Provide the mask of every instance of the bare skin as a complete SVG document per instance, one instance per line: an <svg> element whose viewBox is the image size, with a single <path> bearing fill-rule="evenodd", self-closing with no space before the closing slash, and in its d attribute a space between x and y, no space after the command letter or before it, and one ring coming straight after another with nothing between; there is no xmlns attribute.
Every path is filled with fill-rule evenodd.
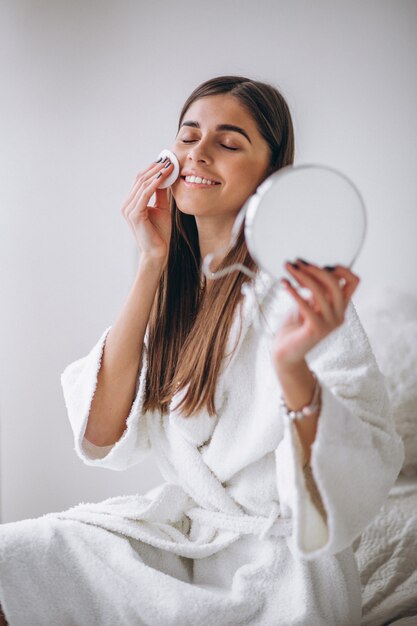
<svg viewBox="0 0 417 626"><path fill-rule="evenodd" d="M295 267L287 262L286 268L298 285L309 289L312 295L308 298L302 298L294 286L284 279L283 284L298 305L298 318L290 317L276 333L273 346L273 363L282 388L285 401L288 407L293 410L298 410L310 403L313 393L315 381L305 359L308 352L332 332L343 324L347 307L359 283L359 278L348 269L340 266L327 270L298 261ZM315 439L320 411L301 420L296 420L295 424L304 452L304 466L310 462L312 445Z"/></svg>
<svg viewBox="0 0 417 626"><path fill-rule="evenodd" d="M184 118L184 122L198 123L198 127L186 125L182 126L171 149L178 157L182 176L188 172L220 183L214 186L192 187L180 177L171 188L180 211L195 215L202 257L227 245L234 220L243 204L268 174L269 148L248 112L231 95L218 95L200 99L191 105ZM102 369L108 372L96 389L97 410L90 415L86 437L97 445L108 445L118 440L125 427L125 419L133 398L145 327L160 275L167 261L171 223L167 191L158 189L158 177L166 177L172 170L171 164L153 163L136 177L128 197L121 210L135 237L141 256L138 275L127 300L107 339ZM311 298L302 298L291 283L283 283L298 306L298 319L289 318L276 333L273 346L273 366L280 382L287 405L295 411L310 401L315 381L304 357L310 350L343 323L346 309L360 279L348 269L337 265L333 272L300 262L298 267L286 266L296 284L311 289ZM307 462L309 461L320 412L296 424ZM107 417L113 397L125 397L125 405L112 412L117 416L110 425ZM241 127L250 139L233 130L218 130L217 126L224 124ZM8 625L0 607L0 626ZM152 208L149 202L155 192L156 202Z"/></svg>
<svg viewBox="0 0 417 626"><path fill-rule="evenodd" d="M248 111L230 93L202 98L193 103L186 112L172 147L180 163L180 176L170 189L181 212L195 216L202 256L226 246L229 242L232 225L243 204L269 173L269 148ZM142 345L144 330L160 273L167 261L170 226L170 215L167 191L158 189L159 177L166 177L173 168L169 163L154 163L138 175L122 211L134 234L141 254L139 275L126 304L108 337L103 370L108 380L100 380L85 437L97 445L106 445L118 440L125 426L125 421L133 396L140 355L136 347ZM287 321L277 332L273 348L273 366L280 383L288 408L296 410L309 403L313 392L314 378L304 358L314 346L343 323L346 308L360 280L348 268L338 267L332 272L310 265L299 263L297 268L286 265L296 284L311 289L311 298L304 300L288 282L284 284L298 305L298 319ZM305 454L305 462L309 462L319 417L318 413L295 423ZM125 398L125 406L113 407L114 423L110 425L107 418L110 398ZM214 185L187 183L184 178L188 173L218 183ZM121 382L130 388L115 394L114 386ZM157 195L154 207L148 205L153 192Z"/></svg>
<svg viewBox="0 0 417 626"><path fill-rule="evenodd" d="M269 161L269 147L257 129L255 122L250 115L234 97L227 94L203 97L193 103L185 114L181 127L171 148L180 162L180 176L171 188L178 207L183 213L195 215L198 232L201 256L227 245L234 220L247 198L252 195L265 176ZM182 176L188 172L194 172L202 177L216 181L220 184L203 187L187 185ZM230 124L243 129L249 139L239 132L228 130L216 130L217 125ZM187 125L192 122L198 124L199 128Z"/></svg>
<svg viewBox="0 0 417 626"><path fill-rule="evenodd" d="M269 148L248 111L230 93L200 98L190 106L184 117L181 127L171 148L180 161L180 176L171 188L180 211L196 216L201 256L225 247L229 242L232 225L241 207L268 174ZM360 279L347 268L340 266L331 271L311 265L306 265L300 262L297 267L286 266L297 285L311 289L311 298L302 298L296 289L287 282L283 284L298 305L298 320L290 319L276 333L273 348L273 366L280 383L287 406L291 409L298 410L311 401L315 382L305 358L311 349L344 322L345 311ZM310 462L311 446L315 438L320 411L303 420L295 422L304 451L305 463ZM184 177L185 173L192 173L221 184L200 187L185 183ZM219 130L217 126L225 124L239 126L247 136L232 130Z"/></svg>
<svg viewBox="0 0 417 626"><path fill-rule="evenodd" d="M172 169L172 163L153 163L136 176L129 194L121 208L121 212L133 234L140 253L140 258L136 276L126 300L106 339L101 367L85 433L86 440L98 446L112 445L120 439L126 427L126 419L129 414L135 395L135 386L142 359L142 347L151 309L161 274L167 262L171 229L171 220L167 189L158 189L159 177L167 176ZM151 207L149 203L154 193L156 197L155 205Z"/></svg>

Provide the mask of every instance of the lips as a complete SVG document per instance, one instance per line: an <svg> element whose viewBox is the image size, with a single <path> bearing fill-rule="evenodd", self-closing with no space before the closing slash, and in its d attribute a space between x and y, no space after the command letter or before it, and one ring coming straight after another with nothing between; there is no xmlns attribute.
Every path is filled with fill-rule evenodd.
<svg viewBox="0 0 417 626"><path fill-rule="evenodd" d="M183 181L185 186L191 189L192 188L196 189L201 188L208 189L212 189L215 187L220 186L220 183L212 183L210 184L206 183L202 183L190 182L185 180L185 177L180 177Z"/></svg>
<svg viewBox="0 0 417 626"><path fill-rule="evenodd" d="M216 184L221 184L219 180L218 182L214 177L200 173L186 171L181 173L181 178L185 179L186 176L193 176L208 180L215 183Z"/></svg>

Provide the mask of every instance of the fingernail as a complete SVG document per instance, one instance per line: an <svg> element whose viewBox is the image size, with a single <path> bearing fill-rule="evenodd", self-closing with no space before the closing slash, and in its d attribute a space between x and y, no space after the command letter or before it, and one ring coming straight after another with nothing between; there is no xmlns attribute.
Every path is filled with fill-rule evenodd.
<svg viewBox="0 0 417 626"><path fill-rule="evenodd" d="M171 164L171 161L169 161L165 164L164 168L168 168Z"/></svg>
<svg viewBox="0 0 417 626"><path fill-rule="evenodd" d="M323 270L324 268L327 271L331 272L335 270L335 266L324 266Z"/></svg>
<svg viewBox="0 0 417 626"><path fill-rule="evenodd" d="M162 162L165 162L168 158L166 155Z"/></svg>
<svg viewBox="0 0 417 626"><path fill-rule="evenodd" d="M303 264L307 266L308 266L311 264L305 260L301 258L296 259L301 262Z"/></svg>
<svg viewBox="0 0 417 626"><path fill-rule="evenodd" d="M158 172L160 173L154 178L158 179L162 176L162 172Z"/></svg>
<svg viewBox="0 0 417 626"><path fill-rule="evenodd" d="M162 161L162 157L161 157L156 161L154 162L157 163L158 163Z"/></svg>
<svg viewBox="0 0 417 626"><path fill-rule="evenodd" d="M298 269L299 269L299 265L296 263L290 262L290 264L293 268Z"/></svg>

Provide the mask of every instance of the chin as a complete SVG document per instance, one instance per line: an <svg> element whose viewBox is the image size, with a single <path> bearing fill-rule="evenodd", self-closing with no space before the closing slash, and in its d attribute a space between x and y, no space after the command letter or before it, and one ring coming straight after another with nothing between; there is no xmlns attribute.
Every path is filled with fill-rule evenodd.
<svg viewBox="0 0 417 626"><path fill-rule="evenodd" d="M184 214L198 217L199 216L206 215L210 214L210 210L206 206L205 208L197 207L194 206L192 209L187 207L181 207L177 205L179 211Z"/></svg>
<svg viewBox="0 0 417 626"><path fill-rule="evenodd" d="M206 204L202 205L197 202L194 202L192 208L188 203L184 203L178 202L175 197L175 200L178 210L182 213L189 215L196 215L194 216L204 215L209 213L215 209L215 207L212 207Z"/></svg>

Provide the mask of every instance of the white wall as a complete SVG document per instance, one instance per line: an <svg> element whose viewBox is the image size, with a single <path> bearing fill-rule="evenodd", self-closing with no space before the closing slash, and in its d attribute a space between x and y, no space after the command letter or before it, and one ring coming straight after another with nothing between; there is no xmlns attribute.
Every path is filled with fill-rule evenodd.
<svg viewBox="0 0 417 626"><path fill-rule="evenodd" d="M151 460L122 473L84 466L75 454L60 385L60 374L67 364L89 352L106 326L113 322L129 290L137 262L134 239L119 211L135 175L174 139L180 106L195 86L210 77L222 74L242 74L280 86L293 111L297 140L296 162L319 162L339 168L355 181L366 200L369 222L368 240L355 268L362 278L358 300L373 289L394 285L417 295L415 234L417 230L415 173L417 169L416 100L417 5L413 0L323 1L297 0L219 0L208 2L62 1L0 1L0 9L0 128L1 372L0 403L1 521L8 522L62 509L82 501L97 501L112 496L144 491L162 480Z"/></svg>

